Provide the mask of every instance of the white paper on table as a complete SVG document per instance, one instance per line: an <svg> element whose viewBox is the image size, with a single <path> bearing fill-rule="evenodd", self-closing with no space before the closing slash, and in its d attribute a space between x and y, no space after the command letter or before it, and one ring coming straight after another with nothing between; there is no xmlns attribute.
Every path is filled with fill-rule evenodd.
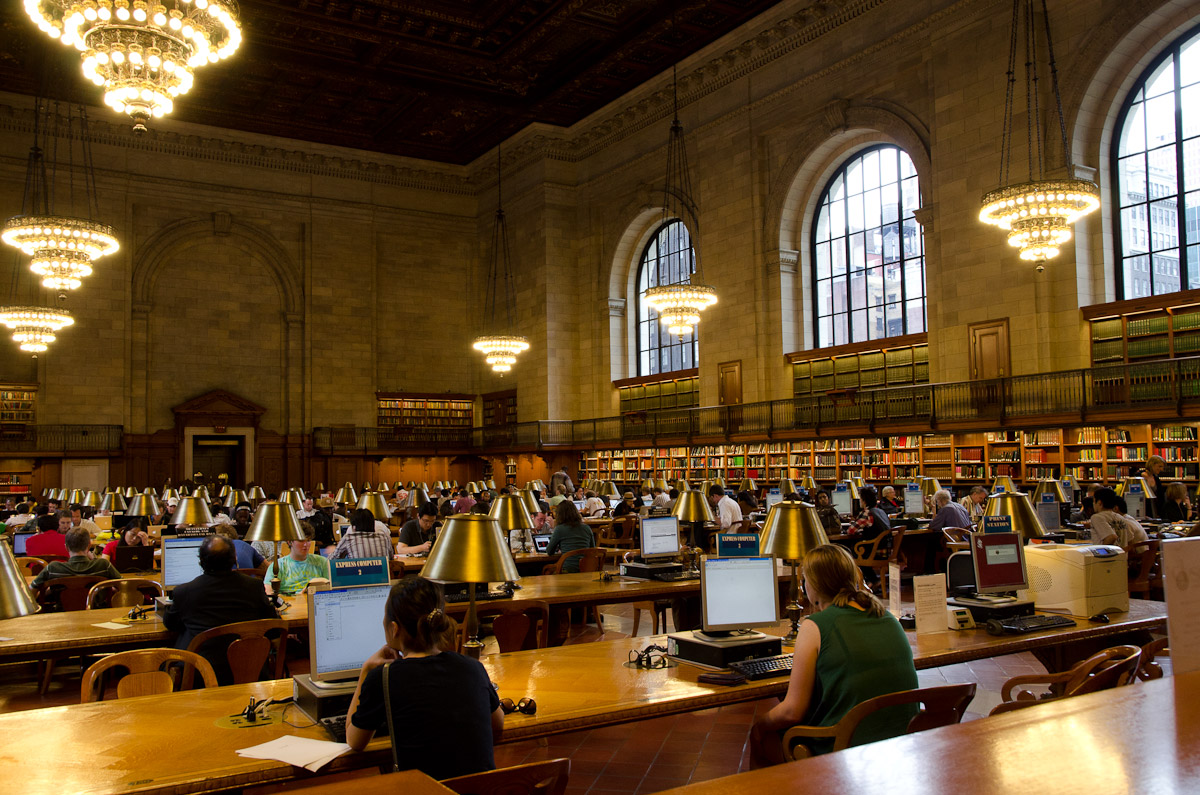
<svg viewBox="0 0 1200 795"><path fill-rule="evenodd" d="M294 736L284 736L262 744L238 750L237 755L247 758L274 760L300 767L315 772L335 758L349 751L351 747L347 744Z"/></svg>
<svg viewBox="0 0 1200 795"><path fill-rule="evenodd" d="M1200 538L1184 538L1162 542L1163 578L1166 601L1169 643L1172 669L1175 673L1185 673L1200 670Z"/></svg>
<svg viewBox="0 0 1200 795"><path fill-rule="evenodd" d="M91 626L107 629L127 629L131 628L131 624L125 624L114 622L104 622L102 623L96 623Z"/></svg>
<svg viewBox="0 0 1200 795"><path fill-rule="evenodd" d="M11 637L0 637L0 642L10 641L14 639Z"/></svg>
<svg viewBox="0 0 1200 795"><path fill-rule="evenodd" d="M913 577L913 583L917 634L921 634L947 631L947 593L946 578L944 573Z"/></svg>
<svg viewBox="0 0 1200 795"><path fill-rule="evenodd" d="M894 616L899 617L901 613L901 565L897 562L893 562L889 564L888 580L889 594L889 610Z"/></svg>

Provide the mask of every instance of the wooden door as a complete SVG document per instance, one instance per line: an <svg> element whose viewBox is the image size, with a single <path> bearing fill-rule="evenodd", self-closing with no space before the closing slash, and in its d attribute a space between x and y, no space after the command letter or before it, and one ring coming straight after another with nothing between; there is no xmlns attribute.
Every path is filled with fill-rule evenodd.
<svg viewBox="0 0 1200 795"><path fill-rule="evenodd" d="M732 433L740 430L742 422L741 412L742 394L741 360L718 363L718 385L719 405L725 407L726 423L726 432Z"/></svg>
<svg viewBox="0 0 1200 795"><path fill-rule="evenodd" d="M977 412L983 415L989 415L999 411L1004 401L1003 390L1004 379L1011 375L1008 327L1008 318L969 324L969 362L973 401Z"/></svg>

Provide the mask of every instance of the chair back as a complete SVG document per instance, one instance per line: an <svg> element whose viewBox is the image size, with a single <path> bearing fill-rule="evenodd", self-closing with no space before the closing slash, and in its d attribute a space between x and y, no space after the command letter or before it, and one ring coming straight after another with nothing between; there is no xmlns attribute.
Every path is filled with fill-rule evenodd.
<svg viewBox="0 0 1200 795"><path fill-rule="evenodd" d="M43 570L47 564L47 561L38 557L23 556L14 558L19 568L23 570L26 575L35 576Z"/></svg>
<svg viewBox="0 0 1200 795"><path fill-rule="evenodd" d="M602 570L606 557L606 553L604 549L597 547L576 550L562 554L554 566L552 573L557 574L563 573L564 562L572 558L579 557L579 572L596 572Z"/></svg>
<svg viewBox="0 0 1200 795"><path fill-rule="evenodd" d="M196 635L189 645L188 651L199 653L206 644L222 639L231 640L226 649L225 653L233 678L233 684L242 684L264 680L263 670L271 662L265 680L283 678L288 632L287 621L282 619L262 619L234 623L209 629ZM273 638L267 634L274 634Z"/></svg>
<svg viewBox="0 0 1200 795"><path fill-rule="evenodd" d="M549 621L550 609L548 603L538 600L522 601L516 602L495 602L482 605L477 608L477 614L480 619L493 615L493 634L496 638L501 653L542 648L549 646ZM467 640L465 622L459 626L460 642Z"/></svg>
<svg viewBox="0 0 1200 795"><path fill-rule="evenodd" d="M1155 539L1145 541L1135 543L1126 549L1129 568L1128 581L1128 587L1131 595L1141 595L1148 598L1151 587L1151 574L1157 562L1162 541Z"/></svg>
<svg viewBox="0 0 1200 795"><path fill-rule="evenodd" d="M86 609L88 595L93 585L105 581L107 578L100 576L76 575L45 580L39 587L36 596L37 602L42 605L44 610L65 612Z"/></svg>
<svg viewBox="0 0 1200 795"><path fill-rule="evenodd" d="M1079 664L1077 674L1070 679L1064 688L1064 696L1081 695L1131 684L1135 679L1139 667L1142 649L1132 645L1120 645L1103 650Z"/></svg>
<svg viewBox="0 0 1200 795"><path fill-rule="evenodd" d="M570 759L560 758L525 764L443 780L440 784L462 795L563 795L568 783Z"/></svg>
<svg viewBox="0 0 1200 795"><path fill-rule="evenodd" d="M392 580L396 580L403 579L405 575L405 562L394 557L389 559L388 563L389 567L389 575Z"/></svg>
<svg viewBox="0 0 1200 795"><path fill-rule="evenodd" d="M1162 678L1164 673L1160 664L1155 661L1158 656L1169 656L1169 638L1159 638L1143 646L1138 670L1136 675L1139 680L1146 681Z"/></svg>
<svg viewBox="0 0 1200 795"><path fill-rule="evenodd" d="M217 687L217 677L208 661L193 652L174 649L162 648L124 651L106 656L90 666L84 673L81 686L81 704L103 700L104 689L103 685L104 675L110 669L119 667L127 669L129 673L118 682L117 699L128 697L169 693L191 684L194 671L199 670L205 687ZM173 663L182 663L169 672L163 668Z"/></svg>
<svg viewBox="0 0 1200 795"><path fill-rule="evenodd" d="M104 580L92 586L87 594L86 609L110 607L132 607L153 604L155 597L164 595L164 588L158 581L142 578L124 578Z"/></svg>

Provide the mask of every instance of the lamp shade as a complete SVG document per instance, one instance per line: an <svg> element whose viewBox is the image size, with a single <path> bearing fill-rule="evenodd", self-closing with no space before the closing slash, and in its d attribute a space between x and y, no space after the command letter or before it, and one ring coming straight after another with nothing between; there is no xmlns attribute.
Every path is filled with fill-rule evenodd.
<svg viewBox="0 0 1200 795"><path fill-rule="evenodd" d="M206 486L201 485L196 487L191 491L191 496L203 499L207 501L210 500L209 492Z"/></svg>
<svg viewBox="0 0 1200 795"><path fill-rule="evenodd" d="M288 542L301 541L305 538L301 531L294 511L288 503L267 500L261 503L255 513L250 527L245 536L246 541Z"/></svg>
<svg viewBox="0 0 1200 795"><path fill-rule="evenodd" d="M785 497L789 495L797 492L795 484L790 478L785 478L780 480L780 489L781 495Z"/></svg>
<svg viewBox="0 0 1200 795"><path fill-rule="evenodd" d="M757 485L754 479L750 478L743 478L739 485L739 491L744 491L757 492Z"/></svg>
<svg viewBox="0 0 1200 795"><path fill-rule="evenodd" d="M97 508L101 505L102 499L98 492L94 490L88 490L80 503L83 506Z"/></svg>
<svg viewBox="0 0 1200 795"><path fill-rule="evenodd" d="M100 510L112 512L124 512L127 508L127 504L124 498L120 493L114 492L105 495L100 505Z"/></svg>
<svg viewBox="0 0 1200 795"><path fill-rule="evenodd" d="M601 490L601 496L619 498L623 497L621 492L613 481L607 481Z"/></svg>
<svg viewBox="0 0 1200 795"><path fill-rule="evenodd" d="M251 488L248 493L249 498L254 501L265 500L267 495L261 486L256 485Z"/></svg>
<svg viewBox="0 0 1200 795"><path fill-rule="evenodd" d="M26 585L22 570L18 567L10 545L6 543L0 543L0 619L8 619L36 613L39 608Z"/></svg>
<svg viewBox="0 0 1200 795"><path fill-rule="evenodd" d="M126 510L126 514L130 516L143 516L150 517L158 515L161 511L161 508L154 497L150 495L140 494L132 498Z"/></svg>
<svg viewBox="0 0 1200 795"><path fill-rule="evenodd" d="M801 477L800 487L805 490L810 492L816 489L817 485L814 477L810 475L806 475Z"/></svg>
<svg viewBox="0 0 1200 795"><path fill-rule="evenodd" d="M387 504L386 498L381 492L367 492L362 494L357 504L357 509L365 509L371 511L374 518L385 523L391 516L391 511Z"/></svg>
<svg viewBox="0 0 1200 795"><path fill-rule="evenodd" d="M706 522L713 521L713 514L705 494L699 491L690 491L681 493L671 513L682 522Z"/></svg>
<svg viewBox="0 0 1200 795"><path fill-rule="evenodd" d="M681 493L691 490L690 486L687 480L681 479L676 481L675 488Z"/></svg>
<svg viewBox="0 0 1200 795"><path fill-rule="evenodd" d="M517 494L522 499L529 514L532 515L540 512L539 500L535 491L531 489L524 489Z"/></svg>
<svg viewBox="0 0 1200 795"><path fill-rule="evenodd" d="M159 494L158 490L153 487L147 487L142 493L150 495L158 498ZM163 498L165 499L165 493Z"/></svg>
<svg viewBox="0 0 1200 795"><path fill-rule="evenodd" d="M416 485L416 488L423 490L427 495L430 490L430 487L427 482L421 482ZM489 486L489 488L494 488L494 484L493 486Z"/></svg>
<svg viewBox="0 0 1200 795"><path fill-rule="evenodd" d="M419 508L429 501L428 493L423 489L419 488L414 488L408 491L408 495L402 506L404 508L410 508L414 507Z"/></svg>
<svg viewBox="0 0 1200 795"><path fill-rule="evenodd" d="M655 487L659 489L664 492L669 491L670 487L665 479L659 478L654 481Z"/></svg>
<svg viewBox="0 0 1200 795"><path fill-rule="evenodd" d="M488 516L498 522L499 528L507 534L509 531L529 529L533 527L533 522L525 500L521 494L514 493L501 495L494 500Z"/></svg>
<svg viewBox="0 0 1200 795"><path fill-rule="evenodd" d="M370 492L373 490L370 482L364 482L361 491L364 492Z"/></svg>
<svg viewBox="0 0 1200 795"><path fill-rule="evenodd" d="M1007 475L997 475L993 481L992 488L993 493L1000 491L1009 492L1016 491L1015 485L1011 477Z"/></svg>
<svg viewBox="0 0 1200 795"><path fill-rule="evenodd" d="M1062 503L1069 503L1073 500L1067 495L1066 490L1061 481L1054 479L1047 479L1039 481L1034 493L1033 498L1034 503L1040 503L1044 494L1048 493L1054 495L1055 501Z"/></svg>
<svg viewBox="0 0 1200 795"><path fill-rule="evenodd" d="M231 509L235 508L238 504L249 501L245 491L240 489L232 489L226 497L224 504L225 507Z"/></svg>
<svg viewBox="0 0 1200 795"><path fill-rule="evenodd" d="M1077 478L1073 475L1068 473L1063 476L1062 481L1072 492L1081 490Z"/></svg>
<svg viewBox="0 0 1200 795"><path fill-rule="evenodd" d="M814 506L809 503L786 501L774 504L769 510L761 536L761 554L774 556L785 560L800 561L811 550L829 542Z"/></svg>
<svg viewBox="0 0 1200 795"><path fill-rule="evenodd" d="M127 499L131 499L137 496L138 492L135 487L130 486L125 489L124 495Z"/></svg>
<svg viewBox="0 0 1200 795"><path fill-rule="evenodd" d="M161 496L161 501L168 501L172 499L179 499L179 494L175 489L169 488L165 488Z"/></svg>
<svg viewBox="0 0 1200 795"><path fill-rule="evenodd" d="M442 489L446 488L445 484L442 480L437 480L434 485L434 489L440 492Z"/></svg>
<svg viewBox="0 0 1200 795"><path fill-rule="evenodd" d="M847 485L851 499L856 500L861 499L861 496L859 484L852 479L844 481Z"/></svg>
<svg viewBox="0 0 1200 795"><path fill-rule="evenodd" d="M190 496L181 498L175 512L170 519L170 524L195 527L212 525L213 521L207 502L200 498Z"/></svg>
<svg viewBox="0 0 1200 795"><path fill-rule="evenodd" d="M286 503L292 507L294 511L298 511L303 510L303 499L297 491L292 489L287 489L280 496L280 501Z"/></svg>
<svg viewBox="0 0 1200 795"><path fill-rule="evenodd" d="M316 485L315 490L318 494L325 491L325 486L323 482L318 482Z"/></svg>
<svg viewBox="0 0 1200 795"><path fill-rule="evenodd" d="M647 478L643 480L641 484L641 488L648 491L653 489L655 485L655 480Z"/></svg>
<svg viewBox="0 0 1200 795"><path fill-rule="evenodd" d="M1146 478L1138 476L1132 477L1124 477L1116 486L1115 490L1118 496L1124 496L1131 486L1136 484L1142 487L1143 494L1146 499L1155 499L1157 496Z"/></svg>
<svg viewBox="0 0 1200 795"><path fill-rule="evenodd" d="M408 491L416 487L416 485L414 481L411 480L406 483L405 487Z"/></svg>
<svg viewBox="0 0 1200 795"><path fill-rule="evenodd" d="M60 504L68 502L69 493L67 489L63 488L59 488L55 497L55 498Z"/></svg>
<svg viewBox="0 0 1200 795"><path fill-rule="evenodd" d="M71 504L81 504L85 496L85 492L80 489L72 489L69 494L68 501Z"/></svg>
<svg viewBox="0 0 1200 795"><path fill-rule="evenodd" d="M495 480L490 479L484 482L484 486L489 490L496 490Z"/></svg>
<svg viewBox="0 0 1200 795"><path fill-rule="evenodd" d="M222 486L219 492L219 497L223 498L227 497L231 490L231 487L227 484Z"/></svg>
<svg viewBox="0 0 1200 795"><path fill-rule="evenodd" d="M386 493L392 490L390 486L386 480L377 485L377 490L382 493Z"/></svg>
<svg viewBox="0 0 1200 795"><path fill-rule="evenodd" d="M726 488L726 482L724 478L719 477L712 480L715 485L719 485L723 488Z"/></svg>
<svg viewBox="0 0 1200 795"><path fill-rule="evenodd" d="M932 497L941 487L940 481L936 478L932 477L923 477L920 481L921 490L923 497Z"/></svg>
<svg viewBox="0 0 1200 795"><path fill-rule="evenodd" d="M502 533L497 519L477 514L455 514L446 520L423 568L421 576L434 580L475 583L514 581L520 577L506 538Z"/></svg>
<svg viewBox="0 0 1200 795"><path fill-rule="evenodd" d="M1003 492L990 495L985 506L984 516L1012 516L1012 529L1025 539L1038 538L1046 535L1046 531L1034 510L1027 494L1020 492Z"/></svg>

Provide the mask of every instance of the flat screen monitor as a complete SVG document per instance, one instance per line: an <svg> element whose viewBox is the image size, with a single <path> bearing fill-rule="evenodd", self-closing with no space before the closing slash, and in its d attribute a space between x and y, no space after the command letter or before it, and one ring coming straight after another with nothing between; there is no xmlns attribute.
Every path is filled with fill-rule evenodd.
<svg viewBox="0 0 1200 795"><path fill-rule="evenodd" d="M641 521L641 533L642 555L644 561L674 559L679 554L679 526L677 517L669 515L665 516L643 517Z"/></svg>
<svg viewBox="0 0 1200 795"><path fill-rule="evenodd" d="M163 538L162 560L163 582L164 587L170 589L194 579L203 573L199 561L199 549L204 540L203 536L193 538Z"/></svg>
<svg viewBox="0 0 1200 795"><path fill-rule="evenodd" d="M21 533L13 535L13 548L14 556L24 556L27 554L26 547L27 540L34 534Z"/></svg>
<svg viewBox="0 0 1200 795"><path fill-rule="evenodd" d="M643 506L649 506L652 504L653 498L650 496L643 496L641 499Z"/></svg>
<svg viewBox="0 0 1200 795"><path fill-rule="evenodd" d="M999 533L971 533L971 552L977 593L986 594L1008 593L1029 588L1023 549L1023 538L1018 532Z"/></svg>
<svg viewBox="0 0 1200 795"><path fill-rule="evenodd" d="M585 500L573 500L572 502L577 510L581 512L584 510L586 502Z"/></svg>
<svg viewBox="0 0 1200 795"><path fill-rule="evenodd" d="M703 631L707 636L719 636L740 630L777 624L779 618L778 607L779 601L775 559L770 557L704 558L701 563L700 574Z"/></svg>
<svg viewBox="0 0 1200 795"><path fill-rule="evenodd" d="M770 508L774 505L782 502L783 497L782 493L773 490L773 491L767 493L764 505L764 510L769 512Z"/></svg>
<svg viewBox="0 0 1200 795"><path fill-rule="evenodd" d="M386 602L391 589L389 584L311 592L308 596L308 624L311 664L310 675L313 682L330 682L358 677L364 661L386 644L383 626Z"/></svg>

